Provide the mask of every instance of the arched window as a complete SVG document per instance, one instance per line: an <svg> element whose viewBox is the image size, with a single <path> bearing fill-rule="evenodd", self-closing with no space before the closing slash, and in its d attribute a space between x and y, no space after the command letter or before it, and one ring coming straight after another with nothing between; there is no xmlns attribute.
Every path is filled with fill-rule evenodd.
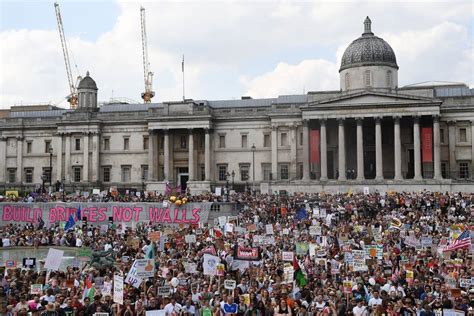
<svg viewBox="0 0 474 316"><path fill-rule="evenodd" d="M345 76L345 86L346 90L349 90L350 88L350 77L349 73L346 73Z"/></svg>
<svg viewBox="0 0 474 316"><path fill-rule="evenodd" d="M386 83L387 87L391 88L393 84L392 71L388 70L390 71L387 71L386 76Z"/></svg>
<svg viewBox="0 0 474 316"><path fill-rule="evenodd" d="M366 70L364 73L364 81L366 86L371 86L371 72L370 70Z"/></svg>

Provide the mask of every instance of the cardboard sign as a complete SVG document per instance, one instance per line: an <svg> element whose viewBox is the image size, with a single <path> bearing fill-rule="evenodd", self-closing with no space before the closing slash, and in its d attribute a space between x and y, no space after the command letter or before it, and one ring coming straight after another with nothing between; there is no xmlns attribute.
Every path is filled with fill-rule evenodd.
<svg viewBox="0 0 474 316"><path fill-rule="evenodd" d="M220 262L220 258L216 256L213 256L208 254L204 254L203 257L204 261L203 262L203 274L205 275L209 275L213 276L216 275L216 270L217 266Z"/></svg>
<svg viewBox="0 0 474 316"><path fill-rule="evenodd" d="M194 234L190 235L185 235L185 242L189 244L190 243L196 243L196 235L192 235Z"/></svg>
<svg viewBox="0 0 474 316"><path fill-rule="evenodd" d="M294 257L294 253L292 252L282 252L282 260L285 261L293 262Z"/></svg>
<svg viewBox="0 0 474 316"><path fill-rule="evenodd" d="M48 252L48 254L45 261L45 268L48 269L55 271L59 270L60 265L63 257L64 251L52 248L50 248Z"/></svg>
<svg viewBox="0 0 474 316"><path fill-rule="evenodd" d="M232 290L234 290L236 287L237 282L234 280L226 280L225 279L224 284L225 289Z"/></svg>
<svg viewBox="0 0 474 316"><path fill-rule="evenodd" d="M153 277L155 272L155 268L154 259L136 259L134 265L136 269L136 271L135 275L141 278Z"/></svg>
<svg viewBox="0 0 474 316"><path fill-rule="evenodd" d="M114 288L113 295L113 301L118 304L123 305L123 277L119 275L114 275L113 290Z"/></svg>
<svg viewBox="0 0 474 316"><path fill-rule="evenodd" d="M159 231L155 231L148 233L148 239L153 242L156 242L160 240L161 232Z"/></svg>
<svg viewBox="0 0 474 316"><path fill-rule="evenodd" d="M37 295L42 295L43 285L41 284L32 284L30 287L30 294Z"/></svg>
<svg viewBox="0 0 474 316"><path fill-rule="evenodd" d="M160 286L162 287L158 287L157 291L157 295L160 296L170 296L172 292L171 287L169 286Z"/></svg>
<svg viewBox="0 0 474 316"><path fill-rule="evenodd" d="M216 267L216 276L224 276L225 272L225 268L224 264L217 264Z"/></svg>

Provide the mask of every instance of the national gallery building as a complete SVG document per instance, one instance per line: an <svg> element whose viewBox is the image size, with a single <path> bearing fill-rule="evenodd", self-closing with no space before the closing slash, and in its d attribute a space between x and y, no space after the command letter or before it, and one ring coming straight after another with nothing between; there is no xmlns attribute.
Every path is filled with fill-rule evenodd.
<svg viewBox="0 0 474 316"><path fill-rule="evenodd" d="M189 100L173 102L139 104L111 103L98 105L98 86L88 73L78 85L78 107L73 110L57 108L53 106L15 106L0 112L0 188L25 190L60 182L68 190L107 189L113 185L121 189L164 191L166 182L173 187L188 188L193 193L219 188L240 191L252 189L263 192L287 191L292 192L380 190L384 192L398 190L474 191L474 90L462 83L428 82L398 87L398 67L395 53L387 42L373 34L371 22L368 17L364 22L363 34L348 46L343 55L340 67L340 90L311 92L300 95L283 95L265 99L242 98L238 100Z"/></svg>

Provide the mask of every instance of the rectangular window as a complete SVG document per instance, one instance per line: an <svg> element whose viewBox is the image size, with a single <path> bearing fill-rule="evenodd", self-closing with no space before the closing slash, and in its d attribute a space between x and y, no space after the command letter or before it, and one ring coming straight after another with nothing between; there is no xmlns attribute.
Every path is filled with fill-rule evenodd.
<svg viewBox="0 0 474 316"><path fill-rule="evenodd" d="M27 153L31 153L32 151L32 141L27 141Z"/></svg>
<svg viewBox="0 0 474 316"><path fill-rule="evenodd" d="M111 180L111 167L103 167L103 182L110 182Z"/></svg>
<svg viewBox="0 0 474 316"><path fill-rule="evenodd" d="M141 168L141 180L143 181L147 181L148 179L148 165L142 165Z"/></svg>
<svg viewBox="0 0 474 316"><path fill-rule="evenodd" d="M73 176L74 182L80 182L82 177L82 168L80 167L74 167L73 170Z"/></svg>
<svg viewBox="0 0 474 316"><path fill-rule="evenodd" d="M129 137L124 137L123 140L123 150L129 150L130 141Z"/></svg>
<svg viewBox="0 0 474 316"><path fill-rule="evenodd" d="M218 165L218 177L219 181L226 181L227 169L227 165Z"/></svg>
<svg viewBox="0 0 474 316"><path fill-rule="evenodd" d="M33 168L25 168L25 183L32 183L33 181Z"/></svg>
<svg viewBox="0 0 474 316"><path fill-rule="evenodd" d="M271 147L271 138L270 134L264 134L264 147L269 148L267 147Z"/></svg>
<svg viewBox="0 0 474 316"><path fill-rule="evenodd" d="M187 149L187 138L189 138L185 135L181 135L180 138L180 148L183 149Z"/></svg>
<svg viewBox="0 0 474 316"><path fill-rule="evenodd" d="M130 182L131 178L131 166L122 166L121 169L122 172L121 177L121 181L125 183Z"/></svg>
<svg viewBox="0 0 474 316"><path fill-rule="evenodd" d="M46 140L45 143L45 153L49 153L50 148L52 148L51 146L51 142L50 140Z"/></svg>
<svg viewBox="0 0 474 316"><path fill-rule="evenodd" d="M109 151L110 149L110 138L104 138L103 146L103 150L105 151Z"/></svg>
<svg viewBox="0 0 474 316"><path fill-rule="evenodd" d="M8 171L8 182L11 183L15 183L16 181L16 168L9 168Z"/></svg>
<svg viewBox="0 0 474 316"><path fill-rule="evenodd" d="M465 128L460 128L459 131L459 142L467 142L467 129Z"/></svg>
<svg viewBox="0 0 474 316"><path fill-rule="evenodd" d="M299 135L299 146L303 146L303 132L300 132Z"/></svg>
<svg viewBox="0 0 474 316"><path fill-rule="evenodd" d="M287 180L289 179L289 175L288 164L281 164L280 167L280 179L283 180Z"/></svg>
<svg viewBox="0 0 474 316"><path fill-rule="evenodd" d="M445 143L445 131L444 129L440 129L440 143Z"/></svg>
<svg viewBox="0 0 474 316"><path fill-rule="evenodd" d="M143 150L148 150L149 148L149 138L148 136L144 136L143 139Z"/></svg>
<svg viewBox="0 0 474 316"><path fill-rule="evenodd" d="M225 139L225 135L219 135L219 148L225 148L226 146Z"/></svg>
<svg viewBox="0 0 474 316"><path fill-rule="evenodd" d="M249 176L249 171L250 165L248 164L240 164L240 173L241 181L248 181L250 177Z"/></svg>
<svg viewBox="0 0 474 316"><path fill-rule="evenodd" d="M459 162L459 178L464 179L470 178L469 177L469 163L467 162Z"/></svg>
<svg viewBox="0 0 474 316"><path fill-rule="evenodd" d="M280 147L281 146L287 146L288 144L288 140L287 133L281 133L280 137L281 137Z"/></svg>
<svg viewBox="0 0 474 316"><path fill-rule="evenodd" d="M81 149L81 142L80 138L75 138L75 149L76 151L80 151Z"/></svg>
<svg viewBox="0 0 474 316"><path fill-rule="evenodd" d="M52 182L51 181L51 169L48 167L44 167L43 170L44 181L48 183Z"/></svg>
<svg viewBox="0 0 474 316"><path fill-rule="evenodd" d="M241 135L241 147L243 148L247 148L247 135Z"/></svg>
<svg viewBox="0 0 474 316"><path fill-rule="evenodd" d="M271 165L270 163L262 163L263 180L268 181L272 180L271 173L272 172Z"/></svg>
<svg viewBox="0 0 474 316"><path fill-rule="evenodd" d="M447 169L448 171L448 163L446 162L441 162L441 169L442 177L446 179L447 177L448 179Z"/></svg>

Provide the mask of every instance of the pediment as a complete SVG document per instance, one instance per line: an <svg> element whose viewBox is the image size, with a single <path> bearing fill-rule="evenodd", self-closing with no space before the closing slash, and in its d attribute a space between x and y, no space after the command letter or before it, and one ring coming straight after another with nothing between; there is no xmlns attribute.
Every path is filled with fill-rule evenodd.
<svg viewBox="0 0 474 316"><path fill-rule="evenodd" d="M361 92L363 93L358 93L343 95L336 98L322 100L313 103L309 103L309 107L343 106L353 106L362 105L366 106L375 105L401 105L416 104L420 105L425 104L441 103L441 101L436 99L406 95L374 92Z"/></svg>

